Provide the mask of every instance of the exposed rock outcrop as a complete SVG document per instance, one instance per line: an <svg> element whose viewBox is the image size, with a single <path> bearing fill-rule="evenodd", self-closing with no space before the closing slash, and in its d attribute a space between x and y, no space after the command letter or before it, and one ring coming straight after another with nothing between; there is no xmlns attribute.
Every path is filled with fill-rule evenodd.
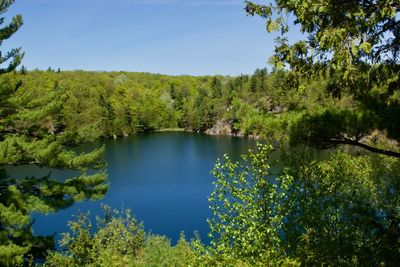
<svg viewBox="0 0 400 267"><path fill-rule="evenodd" d="M242 137L245 135L240 131L234 131L236 130L232 129L232 126L230 122L225 120L217 120L214 126L213 127L206 130L205 133L211 135L223 135L238 136Z"/></svg>
<svg viewBox="0 0 400 267"><path fill-rule="evenodd" d="M211 135L232 135L232 130L231 126L228 121L220 120L218 120L212 128L206 130L205 133Z"/></svg>

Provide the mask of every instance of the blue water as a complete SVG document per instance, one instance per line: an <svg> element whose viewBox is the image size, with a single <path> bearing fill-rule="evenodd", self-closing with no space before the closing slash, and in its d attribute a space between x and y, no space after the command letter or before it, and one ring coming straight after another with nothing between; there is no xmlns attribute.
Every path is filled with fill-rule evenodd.
<svg viewBox="0 0 400 267"><path fill-rule="evenodd" d="M81 150L89 150L105 143L106 148L105 159L108 165L107 169L110 185L109 189L104 198L98 201L87 201L75 204L71 207L48 215L34 214L35 223L33 225L34 233L40 235L47 235L56 234L56 238L59 238L60 233L68 231L67 222L73 219L73 215L89 212L94 216L102 214L100 204L105 204L115 208L130 208L138 220L144 222L145 230L154 234L166 235L174 243L179 237L180 232L184 231L187 238L194 238L194 231L198 232L203 242L208 243L207 234L209 230L206 220L211 214L207 199L213 188L211 171L217 158L222 157L226 153L236 160L240 159L240 155L255 147L255 141L250 139L224 136L211 136L180 132L160 132L133 136L111 140L102 143L86 145L79 148ZM67 173L53 170L52 174L55 178L66 177ZM49 170L36 168L35 173L46 174ZM24 170L20 168L19 172L26 171L32 173L32 170Z"/></svg>

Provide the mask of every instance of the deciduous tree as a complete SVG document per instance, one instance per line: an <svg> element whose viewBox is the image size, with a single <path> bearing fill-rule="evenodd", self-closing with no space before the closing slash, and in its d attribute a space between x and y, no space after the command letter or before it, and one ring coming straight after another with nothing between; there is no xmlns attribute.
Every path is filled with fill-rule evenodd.
<svg viewBox="0 0 400 267"><path fill-rule="evenodd" d="M266 19L268 32L281 31L281 36L277 39L273 60L276 66L281 68L286 67L291 69L289 77L290 86L302 90L309 82L322 74L328 79L327 90L335 97L339 98L344 94L351 94L355 103L351 111L360 114L373 114L374 123L368 123L373 127L365 131L365 125L352 124L345 125L342 129L354 129L339 133L335 131L325 136L323 143L305 138L309 144L351 144L365 148L371 151L393 156L400 157L398 146L390 148L392 151L381 149L364 138L377 129L393 140L400 141L400 85L399 81L400 69L399 65L400 47L400 2L396 0L365 0L353 1L331 0L302 1L292 0L287 1L277 0L263 5L247 1L246 12L251 15L258 15ZM290 42L287 36L292 19L299 27L301 32L305 38L295 42ZM362 137L351 134L359 131L358 126L366 133ZM308 114L321 122L324 118L320 114ZM339 118L335 121L344 124L348 121ZM340 112L339 117L344 114Z"/></svg>

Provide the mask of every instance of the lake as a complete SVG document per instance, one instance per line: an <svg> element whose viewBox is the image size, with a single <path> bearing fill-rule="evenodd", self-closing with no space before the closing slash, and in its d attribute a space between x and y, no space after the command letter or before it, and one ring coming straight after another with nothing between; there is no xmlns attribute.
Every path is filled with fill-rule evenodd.
<svg viewBox="0 0 400 267"><path fill-rule="evenodd" d="M236 160L240 160L240 155L255 147L256 142L252 139L224 136L212 136L201 134L181 132L157 132L126 137L95 144L85 144L78 150L89 150L105 144L106 148L105 159L107 163L107 172L109 176L110 186L108 191L104 198L98 201L87 201L75 204L71 207L50 215L33 214L35 222L33 226L35 234L41 235L58 234L68 231L67 222L73 219L73 215L90 211L93 217L102 214L101 204L105 204L117 209L130 208L139 221L143 221L147 233L166 235L174 244L183 230L187 238L193 238L196 230L204 243L210 242L207 236L209 230L206 219L212 215L207 198L210 194L213 188L211 171L217 159L222 157L226 153ZM20 167L12 172L22 175L32 175L32 169ZM36 167L34 173L43 175L47 174L49 170ZM53 171L52 175L59 178L65 176L65 172Z"/></svg>

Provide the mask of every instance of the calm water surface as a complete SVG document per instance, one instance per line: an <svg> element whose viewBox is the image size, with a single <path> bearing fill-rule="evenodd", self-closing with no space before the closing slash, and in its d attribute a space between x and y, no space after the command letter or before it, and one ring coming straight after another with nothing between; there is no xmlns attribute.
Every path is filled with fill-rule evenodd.
<svg viewBox="0 0 400 267"><path fill-rule="evenodd" d="M105 158L108 164L107 171L109 176L110 186L108 191L104 198L98 201L87 201L75 204L69 208L50 215L34 215L35 222L33 227L36 234L57 234L68 231L67 222L73 219L73 215L90 211L93 217L102 214L100 204L106 204L114 208L130 208L136 216L139 221L144 221L145 230L157 234L167 235L174 243L178 238L180 232L184 231L188 238L193 237L193 232L198 231L203 241L208 242L207 234L209 230L206 220L211 214L207 198L213 189L211 171L217 158L222 157L226 153L236 160L240 159L240 155L255 147L255 141L250 139L222 136L211 136L179 132L160 132L133 136L105 142L106 148ZM94 144L82 146L81 150L92 149L99 145ZM65 176L65 173L56 171L51 174L56 177ZM45 174L49 170L39 169L34 171ZM24 172L20 168L18 172Z"/></svg>

